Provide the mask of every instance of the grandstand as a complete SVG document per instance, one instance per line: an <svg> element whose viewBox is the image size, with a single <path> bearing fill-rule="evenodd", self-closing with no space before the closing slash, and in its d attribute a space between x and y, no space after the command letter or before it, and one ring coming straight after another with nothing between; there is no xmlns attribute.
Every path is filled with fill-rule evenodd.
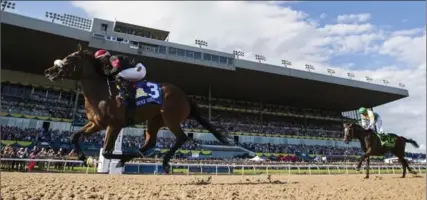
<svg viewBox="0 0 427 200"><path fill-rule="evenodd" d="M355 111L362 104L367 107L374 107L409 96L408 91L404 89L347 79L236 59L232 54L173 43L165 41L170 32L94 18L91 31L89 31L11 13L3 12L1 26L2 47L1 94L2 107L1 114L1 145L24 148L10 155L30 155L31 149L36 146L35 152L43 152L39 155L50 155L46 148L57 150L64 155L70 151L69 135L86 121L83 105L83 98L75 80L65 80L55 85L42 76L44 69L52 65L53 60L63 57L74 51L78 43L92 50L101 48L133 57L146 65L149 81L169 82L182 88L202 106L204 116L214 123L222 126L233 133L235 141L256 152L261 156L276 160L295 161L307 156L354 156L360 154L359 146L355 141L346 146L342 141L342 122L355 120L359 117ZM192 120L188 120L182 124L191 139L179 152L178 156L208 158L227 158L239 156L239 152L214 147L217 143L213 136ZM124 147L127 152L135 150L144 142L143 125L125 129ZM84 138L82 149L89 154L96 155L103 143L101 131L90 138ZM160 131L157 145L158 149L169 149L173 141L173 135L165 129ZM126 26L126 31L117 31L117 25ZM136 27L140 34L135 33L131 29ZM199 144L205 144L203 149Z"/></svg>

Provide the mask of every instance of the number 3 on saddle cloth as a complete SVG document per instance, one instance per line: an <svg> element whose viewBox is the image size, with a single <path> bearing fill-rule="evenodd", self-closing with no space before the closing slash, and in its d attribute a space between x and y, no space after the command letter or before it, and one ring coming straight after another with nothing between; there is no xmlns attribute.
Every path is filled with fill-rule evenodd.
<svg viewBox="0 0 427 200"><path fill-rule="evenodd" d="M135 96L136 106L138 107L143 106L147 104L156 104L161 105L163 100L162 97L162 89L160 85L156 83L150 82L144 80L134 83L134 86L136 90ZM121 96L125 96L124 93L126 92L122 87L118 86L120 93ZM123 102L126 106L128 104L127 99L124 99Z"/></svg>

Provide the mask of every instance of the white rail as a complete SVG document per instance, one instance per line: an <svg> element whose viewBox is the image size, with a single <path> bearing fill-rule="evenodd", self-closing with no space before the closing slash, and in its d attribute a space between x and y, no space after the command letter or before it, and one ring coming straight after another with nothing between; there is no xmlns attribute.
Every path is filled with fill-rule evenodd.
<svg viewBox="0 0 427 200"><path fill-rule="evenodd" d="M249 164L205 164L183 163L170 163L172 172L174 167L183 167L187 168L187 175L191 174L190 173L189 167L200 167L200 173L203 173L203 167L215 167L215 174L218 175L218 168L221 167L228 168L228 173L231 174L231 168L236 169L240 169L242 174L240 175L245 175L245 170L250 171L256 172L256 169L260 169L265 170L265 174L269 174L269 170L276 170L287 171L290 175L292 170L297 170L300 175L302 170L308 171L308 175L317 174L319 173L312 173L312 170L326 170L328 175L335 174L349 174L349 170L356 170L356 165L344 165L334 164L324 165L310 164L306 165L294 164L259 165ZM379 174L386 172L384 174L391 173L395 174L395 170L400 170L402 169L401 165L389 164L391 165L371 165L369 170L375 170ZM163 165L160 163L128 163L125 165L150 166L155 166L156 170L154 171L158 171L158 168ZM422 170L427 170L427 166L419 164L412 164L410 168L422 174ZM339 172L337 173L331 173L331 169ZM362 172L365 168L363 166L361 170ZM345 171L345 173L341 173L341 170ZM383 170L383 172L380 171Z"/></svg>
<svg viewBox="0 0 427 200"><path fill-rule="evenodd" d="M190 168L200 168L200 174L207 173L202 170L207 167L211 168L215 168L215 174L218 175L218 168L228 169L226 174L232 174L232 170L240 170L241 176L252 172L254 174L258 173L273 174L294 174L296 170L298 174L309 174L309 175L322 173L320 174L349 174L350 171L356 171L356 165L324 164L290 164L286 163L280 164L210 164L182 163L171 163L171 171L176 168L186 169L186 173L190 176ZM0 161L35 162L43 162L47 163L47 170L48 172L53 163L62 163L64 172L68 163L83 164L83 162L78 160L68 160L46 159L30 159L8 158L0 158ZM382 164L380 165L371 165L369 169L373 170L372 173L384 174L385 173L402 173L399 171L395 171L402 169L401 165L391 164ZM159 168L163 165L158 162L154 163L126 163L126 166L154 166L154 174L158 174ZM411 166L412 169L420 173L423 171L427 170L427 166L425 165L412 163ZM95 171L96 167L94 168L86 167L86 174L92 169ZM362 173L364 168L361 168ZM140 172L138 167L138 173Z"/></svg>

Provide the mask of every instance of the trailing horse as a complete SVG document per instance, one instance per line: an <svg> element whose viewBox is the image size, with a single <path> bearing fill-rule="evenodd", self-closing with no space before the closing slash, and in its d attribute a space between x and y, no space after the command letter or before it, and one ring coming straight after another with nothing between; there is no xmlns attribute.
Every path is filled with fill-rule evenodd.
<svg viewBox="0 0 427 200"><path fill-rule="evenodd" d="M71 135L71 140L75 152L79 154L79 159L86 163L86 156L81 152L78 140L82 135L89 136L94 133L105 129L105 141L102 155L107 159L121 159L117 167L123 166L125 162L140 156L148 156L155 147L157 134L158 130L162 127L167 126L172 133L176 136L176 141L174 145L165 155L163 161L163 168L167 174L170 169L169 160L175 153L188 139L180 126L181 122L188 118L192 118L198 121L202 126L208 130L223 144L231 146L233 143L228 133L222 133L213 125L205 119L201 117L197 103L191 99L179 88L171 84L160 84L144 81L136 83L137 91L136 100L138 104L133 121L137 124L147 121L147 129L145 133L145 144L139 149L138 153L134 153L119 155L113 155L114 144L121 130L126 126L125 111L124 103L118 106L116 102L112 97L118 94L119 90L107 81L101 63L95 59L91 52L81 49L80 44L77 51L60 60L56 60L53 66L45 70L45 75L50 81L55 81L61 78L68 77L80 81L85 101L85 111L89 122L79 130Z"/></svg>
<svg viewBox="0 0 427 200"><path fill-rule="evenodd" d="M404 159L406 142L412 144L415 148L419 148L418 144L414 140L393 134L388 134L389 140L388 140L392 145L388 146L384 146L379 136L370 130L366 130L359 125L355 123L351 123L349 124L344 124L344 141L347 145L351 139L354 138L358 139L360 141L361 147L365 154L361 156L361 157L357 166L357 170L360 170L361 165L364 160L367 159L366 177L364 178L369 178L369 172L370 156L380 156L386 153L390 152L394 154L398 158L402 165L403 173L402 178L404 178L406 174L406 169L408 169L410 173L415 174L417 173L410 168L406 159Z"/></svg>

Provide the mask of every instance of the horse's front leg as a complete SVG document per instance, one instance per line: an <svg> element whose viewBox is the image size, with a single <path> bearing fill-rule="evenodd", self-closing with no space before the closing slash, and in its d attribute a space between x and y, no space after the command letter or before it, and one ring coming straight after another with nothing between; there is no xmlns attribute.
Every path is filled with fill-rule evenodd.
<svg viewBox="0 0 427 200"><path fill-rule="evenodd" d="M358 163L356 170L359 171L360 171L361 166L363 161L366 159L367 155L365 154L361 156Z"/></svg>
<svg viewBox="0 0 427 200"><path fill-rule="evenodd" d="M87 137L98 131L102 130L102 128L98 126L94 123L90 121L88 123L79 130L71 135L70 139L73 146L74 152L78 155L78 159L84 162L84 165L86 165L86 157L84 153L82 152L81 151L79 143L78 143L81 136L83 135Z"/></svg>
<svg viewBox="0 0 427 200"><path fill-rule="evenodd" d="M366 170L366 174L365 179L368 179L369 178L369 174L370 162L370 158L368 155L367 159L367 163L366 168L367 166Z"/></svg>

